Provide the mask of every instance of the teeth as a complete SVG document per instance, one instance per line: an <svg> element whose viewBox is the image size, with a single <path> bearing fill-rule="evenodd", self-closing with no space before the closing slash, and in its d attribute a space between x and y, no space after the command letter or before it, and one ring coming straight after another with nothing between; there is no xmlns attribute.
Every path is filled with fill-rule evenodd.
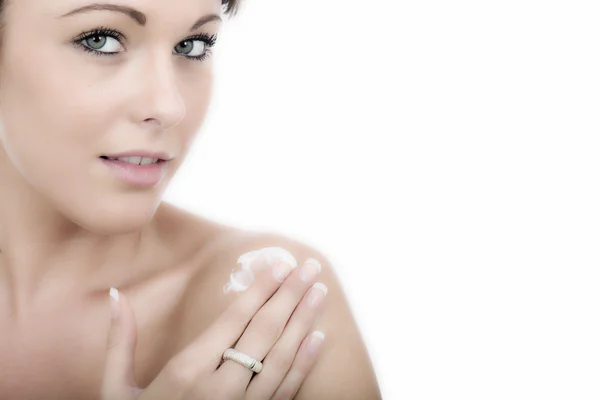
<svg viewBox="0 0 600 400"><path fill-rule="evenodd" d="M150 164L157 163L158 159L159 158L153 158L134 156L130 156L132 157L122 157L116 158L120 161L138 165L145 165Z"/></svg>
<svg viewBox="0 0 600 400"><path fill-rule="evenodd" d="M140 165L144 165L149 164L156 163L158 159L153 158L149 158L143 157L140 163Z"/></svg>

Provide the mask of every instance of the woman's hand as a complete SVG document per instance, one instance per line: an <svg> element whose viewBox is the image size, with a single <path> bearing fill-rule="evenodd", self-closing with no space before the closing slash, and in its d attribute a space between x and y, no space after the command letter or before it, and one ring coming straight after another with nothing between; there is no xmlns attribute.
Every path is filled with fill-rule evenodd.
<svg viewBox="0 0 600 400"><path fill-rule="evenodd" d="M292 399L315 363L322 335L309 333L327 289L322 283L311 288L321 268L314 263L307 262L300 268L293 269L286 262L279 262L273 267L263 268L256 273L256 281L229 306L207 330L186 348L169 361L153 382L145 389L138 388L135 382L133 369L135 349L137 342L137 330L133 310L125 297L121 293L118 302L111 298L113 314L108 339L107 355L101 395L101 400L239 400ZM263 370L258 374L232 360L222 362L223 352L230 346L263 362Z"/></svg>

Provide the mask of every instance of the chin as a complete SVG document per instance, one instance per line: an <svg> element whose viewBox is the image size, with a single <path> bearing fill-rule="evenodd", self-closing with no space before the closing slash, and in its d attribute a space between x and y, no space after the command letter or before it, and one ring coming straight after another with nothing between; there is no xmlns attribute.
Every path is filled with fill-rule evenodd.
<svg viewBox="0 0 600 400"><path fill-rule="evenodd" d="M133 233L140 230L145 226L151 222L161 202L160 198L145 198L138 201L125 201L116 199L108 204L104 204L97 202L65 212L65 216L74 223L84 229L92 233L104 235L116 235Z"/></svg>

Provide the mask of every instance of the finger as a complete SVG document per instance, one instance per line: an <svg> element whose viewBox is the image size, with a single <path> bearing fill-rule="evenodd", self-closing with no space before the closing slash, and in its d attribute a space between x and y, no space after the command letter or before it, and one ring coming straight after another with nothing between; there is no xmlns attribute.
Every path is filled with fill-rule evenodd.
<svg viewBox="0 0 600 400"><path fill-rule="evenodd" d="M273 296L254 317L234 348L261 362L283 332L290 317L310 286L312 286L322 268L319 262L313 259L308 259L301 267L292 273ZM252 377L253 371L234 361L226 361L216 372L229 384L238 386L245 384L242 388L246 389L247 385Z"/></svg>
<svg viewBox="0 0 600 400"><path fill-rule="evenodd" d="M295 397L302 384L314 366L319 355L322 351L322 346L325 336L323 332L319 331L315 331L306 337L301 346L291 368L273 395L270 400L290 400Z"/></svg>
<svg viewBox="0 0 600 400"><path fill-rule="evenodd" d="M249 400L270 398L284 379L291 367L302 343L306 337L314 323L327 292L327 288L322 282L317 282L313 286L307 293L293 314L281 337L269 352L263 362L263 368L261 372L253 377L248 387L246 394Z"/></svg>
<svg viewBox="0 0 600 400"><path fill-rule="evenodd" d="M107 345L104 372L101 389L101 398L104 400L111 400L132 399L134 394L138 391L134 376L134 360L135 348L137 344L137 328L133 311L126 297L115 288L110 289L111 322L107 338Z"/></svg>
<svg viewBox="0 0 600 400"><path fill-rule="evenodd" d="M177 375L184 371L187 377L194 376L204 369L209 369L212 373L216 370L222 359L223 352L237 341L252 318L257 312L273 294L292 271L294 267L286 262L280 262L274 267L260 269L256 274L256 281L243 293L206 329L202 335L190 344L170 360L164 370L164 374L168 377L173 374ZM240 273L250 274L250 271L240 271Z"/></svg>

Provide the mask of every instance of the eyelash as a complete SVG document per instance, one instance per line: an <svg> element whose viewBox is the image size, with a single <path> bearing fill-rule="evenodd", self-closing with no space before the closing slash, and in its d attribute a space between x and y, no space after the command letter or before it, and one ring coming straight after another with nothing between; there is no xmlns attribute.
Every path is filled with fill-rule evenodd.
<svg viewBox="0 0 600 400"><path fill-rule="evenodd" d="M84 41L90 38L99 36L110 37L118 41L121 45L126 36L115 30L104 27L100 27L90 31L84 32L77 36L73 41L73 45L80 47L84 50L96 55L105 56L113 56L119 53L103 52L92 49L83 44ZM217 35L198 34L187 38L178 43L179 44L183 42L198 40L205 42L206 48L203 54L199 56L187 56L183 54L178 54L188 59L196 61L201 61L207 58L212 53L211 48L215 46L217 39Z"/></svg>

